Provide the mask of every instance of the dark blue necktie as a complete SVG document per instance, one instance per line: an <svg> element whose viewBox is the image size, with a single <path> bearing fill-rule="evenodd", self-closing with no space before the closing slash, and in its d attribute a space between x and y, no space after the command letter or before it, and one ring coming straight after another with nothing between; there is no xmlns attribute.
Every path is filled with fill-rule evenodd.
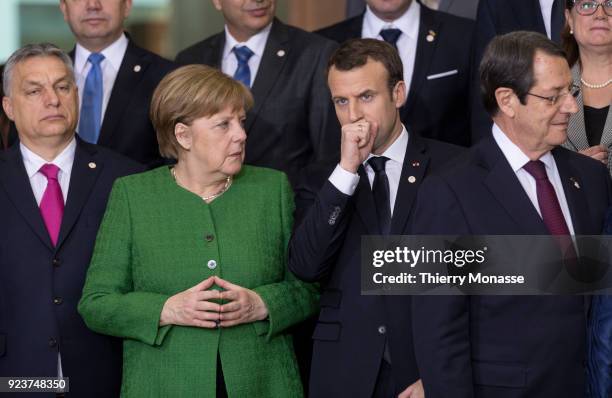
<svg viewBox="0 0 612 398"><path fill-rule="evenodd" d="M380 35L383 39L386 42L390 44L396 48L397 50L397 44L396 44L399 37L402 33L399 29L390 28L388 29L384 29L380 31Z"/></svg>
<svg viewBox="0 0 612 398"><path fill-rule="evenodd" d="M565 8L565 1L561 0L554 0L551 13L551 40L552 40L559 44L561 43L561 33L565 24L565 16L564 12Z"/></svg>
<svg viewBox="0 0 612 398"><path fill-rule="evenodd" d="M91 68L87 76L84 88L79 125L79 136L86 141L90 143L97 143L101 126L103 95L103 80L102 71L100 65L105 58L101 53L91 53L87 61L91 63Z"/></svg>
<svg viewBox="0 0 612 398"><path fill-rule="evenodd" d="M375 174L372 186L372 192L373 194L377 212L381 234L386 235L390 232L391 217L390 200L390 194L388 178L385 171L385 165L389 158L382 156L377 157L371 157L368 161L369 164L375 172Z"/></svg>
<svg viewBox="0 0 612 398"><path fill-rule="evenodd" d="M241 82L246 86L250 88L251 86L251 72L248 63L249 59L255 54L246 46L239 47L234 47L233 51L238 63L238 65L233 77L237 80Z"/></svg>

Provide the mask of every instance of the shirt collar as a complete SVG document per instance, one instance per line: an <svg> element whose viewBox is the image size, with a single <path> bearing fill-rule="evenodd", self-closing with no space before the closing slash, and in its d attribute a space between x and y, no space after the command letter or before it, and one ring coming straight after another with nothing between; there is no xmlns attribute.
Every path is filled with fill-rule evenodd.
<svg viewBox="0 0 612 398"><path fill-rule="evenodd" d="M418 35L420 15L420 4L416 1L412 1L409 7L401 17L391 22L387 22L377 17L372 11L369 6L366 6L366 11L364 17L362 37L366 38L378 38L381 30L387 28L396 28L402 31L402 33L413 39L417 39Z"/></svg>
<svg viewBox="0 0 612 398"><path fill-rule="evenodd" d="M128 40L124 32L116 41L101 51L105 58L105 61L108 61L114 70L118 71L121 65L124 56L128 46ZM74 65L75 69L78 73L82 74L87 64L88 57L92 53L77 42L75 50L75 58Z"/></svg>
<svg viewBox="0 0 612 398"><path fill-rule="evenodd" d="M32 178L40 169L45 164L52 163L58 167L62 173L70 174L74 160L76 148L76 139L73 137L71 141L67 146L56 158L51 161L47 161L32 151L20 142L20 150L26 171L29 178Z"/></svg>
<svg viewBox="0 0 612 398"><path fill-rule="evenodd" d="M408 145L409 137L407 130L403 124L402 126L402 130L400 134L392 144L381 156L384 156L402 165L404 161L407 145ZM370 154L366 160L363 164L366 165L368 160L376 155Z"/></svg>
<svg viewBox="0 0 612 398"><path fill-rule="evenodd" d="M269 25L256 34L252 36L245 42L238 42L231 34L228 29L227 25L225 25L225 43L223 55L223 59L225 59L230 55L232 51L235 46L246 46L257 56L262 57L271 30L272 24L271 22Z"/></svg>
<svg viewBox="0 0 612 398"><path fill-rule="evenodd" d="M497 144L500 148L515 173L524 167L530 160L528 156L515 144L514 144L500 128L497 124L493 124L493 136ZM554 167L554 158L549 150L538 159L545 164L546 168L550 170Z"/></svg>

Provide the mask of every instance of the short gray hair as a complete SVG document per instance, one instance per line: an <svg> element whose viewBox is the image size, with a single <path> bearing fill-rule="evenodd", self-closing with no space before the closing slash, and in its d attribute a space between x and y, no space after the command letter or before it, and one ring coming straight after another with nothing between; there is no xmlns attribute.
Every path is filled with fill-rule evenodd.
<svg viewBox="0 0 612 398"><path fill-rule="evenodd" d="M2 78L3 80L3 90L5 96L10 96L10 90L13 71L16 65L30 58L37 57L55 57L61 60L65 65L68 70L71 77L74 78L74 72L72 60L65 52L53 44L47 43L42 43L38 44L29 44L17 50L10 56L5 65Z"/></svg>

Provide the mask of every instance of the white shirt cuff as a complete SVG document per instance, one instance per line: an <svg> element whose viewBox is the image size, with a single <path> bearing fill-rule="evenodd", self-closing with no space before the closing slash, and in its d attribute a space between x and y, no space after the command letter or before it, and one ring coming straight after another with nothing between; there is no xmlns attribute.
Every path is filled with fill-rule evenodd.
<svg viewBox="0 0 612 398"><path fill-rule="evenodd" d="M340 191L345 195L352 196L356 189L360 178L358 174L354 174L344 169L338 164L330 176L329 181Z"/></svg>

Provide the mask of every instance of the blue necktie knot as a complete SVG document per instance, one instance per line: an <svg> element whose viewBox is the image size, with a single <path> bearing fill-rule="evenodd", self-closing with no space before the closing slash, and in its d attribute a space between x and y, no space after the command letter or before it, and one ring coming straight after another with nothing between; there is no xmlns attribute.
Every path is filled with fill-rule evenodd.
<svg viewBox="0 0 612 398"><path fill-rule="evenodd" d="M255 54L246 46L240 46L242 47L235 46L233 50L239 64L243 64L248 63L249 59Z"/></svg>
<svg viewBox="0 0 612 398"><path fill-rule="evenodd" d="M399 37L402 33L401 30L393 28L388 28L380 31L380 35L383 39L386 42L394 46L395 47L397 47L397 41Z"/></svg>
<svg viewBox="0 0 612 398"><path fill-rule="evenodd" d="M91 53L88 58L88 62L91 64L91 68L87 75L83 92L79 126L79 136L86 141L94 144L98 141L101 124L102 115L103 93L103 77L100 64L105 59L104 55L97 53Z"/></svg>
<svg viewBox="0 0 612 398"><path fill-rule="evenodd" d="M104 55L100 53L91 53L88 58L88 63L89 61L92 65L93 66L99 66L101 62L105 59Z"/></svg>
<svg viewBox="0 0 612 398"><path fill-rule="evenodd" d="M255 54L247 46L243 46L239 47L237 46L233 48L233 51L238 63L238 65L233 77L237 80L243 83L245 86L250 87L251 85L251 72L248 63L249 59Z"/></svg>

